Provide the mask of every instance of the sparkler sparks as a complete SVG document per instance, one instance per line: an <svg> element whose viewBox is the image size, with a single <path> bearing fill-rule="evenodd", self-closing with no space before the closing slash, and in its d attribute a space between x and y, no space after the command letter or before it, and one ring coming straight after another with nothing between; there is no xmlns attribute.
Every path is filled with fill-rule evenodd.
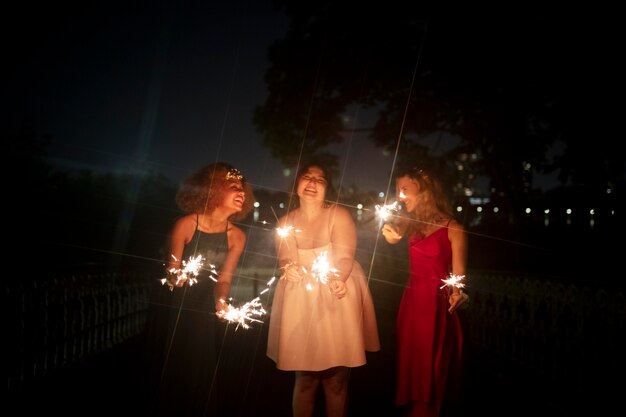
<svg viewBox="0 0 626 417"><path fill-rule="evenodd" d="M180 285L181 287L186 281L191 286L198 282L197 277L200 273L204 265L204 259L201 254L195 257L191 257L187 260L182 260L182 268L169 268L166 272L170 275L176 276L176 280L174 283L167 277L161 279L162 285L167 284L171 290ZM217 273L215 269L215 265L209 264L210 279L217 281L215 277ZM174 260L177 261L179 260L173 255L171 255Z"/></svg>
<svg viewBox="0 0 626 417"><path fill-rule="evenodd" d="M338 270L335 268L330 266L330 262L328 260L326 251L324 251L317 256L313 263L311 267L311 272L314 277L320 282L324 284L328 283L329 278L329 274L337 275Z"/></svg>
<svg viewBox="0 0 626 417"><path fill-rule="evenodd" d="M267 312L263 307L259 296L239 307L235 307L228 303L226 309L221 310L217 313L218 317L231 323L237 323L235 330L237 330L240 326L247 329L251 326L247 323L256 322L263 323L258 317L264 316ZM273 277L267 282L267 288L261 291L260 295L264 294L274 282L277 278ZM220 299L224 304L226 300Z"/></svg>
<svg viewBox="0 0 626 417"><path fill-rule="evenodd" d="M384 205L376 205L375 207L376 217L378 217L382 223L386 222L393 218L398 216L398 214L404 210L404 205L401 201L397 201L390 204Z"/></svg>
<svg viewBox="0 0 626 417"><path fill-rule="evenodd" d="M465 275L458 275L451 273L450 273L446 279L442 279L442 282L444 282L444 285L443 285L439 288L442 289L447 286L454 287L461 289L465 287L465 285L463 281L465 277Z"/></svg>
<svg viewBox="0 0 626 417"><path fill-rule="evenodd" d="M234 307L228 303L226 308L217 312L217 316L231 323L237 323L237 329L240 326L246 329L250 327L248 323L253 322L263 322L257 318L266 314L266 310L263 307L259 295L257 297L239 307ZM174 287L181 286L186 282L191 286L198 282L197 278L203 269L204 259L201 255L181 261L182 268L168 268L167 273L171 276L176 276L175 282L167 277L161 279L162 285L168 284L170 291L173 291ZM218 274L215 265L209 264L210 277L214 282L218 282L217 278ZM271 285L275 282L276 278L272 277L267 283L267 288L261 291L260 296L269 290ZM174 260L178 260L175 256L171 255Z"/></svg>
<svg viewBox="0 0 626 417"><path fill-rule="evenodd" d="M300 232L301 230L293 228L295 227L293 226L290 225L282 227L277 227L276 229L277 233L280 237L285 238L291 235L292 232Z"/></svg>
<svg viewBox="0 0 626 417"><path fill-rule="evenodd" d="M225 310L222 310L218 313L219 317L232 323L237 323L236 330L240 326L246 329L250 328L249 322L258 322L262 323L262 321L254 317L260 317L266 314L266 311L261 304L259 296L244 304L240 307L235 307L229 304Z"/></svg>

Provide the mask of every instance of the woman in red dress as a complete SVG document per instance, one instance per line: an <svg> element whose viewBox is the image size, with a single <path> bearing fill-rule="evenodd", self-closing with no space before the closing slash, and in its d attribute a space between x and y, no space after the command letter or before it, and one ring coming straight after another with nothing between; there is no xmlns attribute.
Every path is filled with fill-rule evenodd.
<svg viewBox="0 0 626 417"><path fill-rule="evenodd" d="M413 168L396 174L396 191L398 200L404 204L407 214L401 225L386 223L381 230L388 243L396 244L406 235L408 242L410 277L401 300L397 320L397 372L396 405L407 411L406 416L440 416L447 406L452 406L457 398L461 371L462 331L457 309L467 306L468 296L462 292L462 278L466 274L467 256L467 237L463 226L453 218L451 205L444 192L441 181L434 176L434 172ZM454 278L461 280L458 284L453 283Z"/></svg>

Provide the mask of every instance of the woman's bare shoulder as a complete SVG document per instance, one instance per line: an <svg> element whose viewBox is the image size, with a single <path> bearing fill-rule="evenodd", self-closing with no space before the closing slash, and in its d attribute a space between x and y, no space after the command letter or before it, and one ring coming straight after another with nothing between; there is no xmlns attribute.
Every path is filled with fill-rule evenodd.
<svg viewBox="0 0 626 417"><path fill-rule="evenodd" d="M241 243L241 244L245 243L246 237L246 235L244 231L239 227L230 222L229 221L227 232L229 236L229 240L234 242L237 243Z"/></svg>
<svg viewBox="0 0 626 417"><path fill-rule="evenodd" d="M193 214L187 214L180 217L175 221L174 226L175 229L185 229L183 230L191 229L195 230L197 218L196 214L191 213Z"/></svg>
<svg viewBox="0 0 626 417"><path fill-rule="evenodd" d="M448 224L448 236L452 238L453 237L461 236L465 234L465 228L461 223L456 220L452 219Z"/></svg>
<svg viewBox="0 0 626 417"><path fill-rule="evenodd" d="M452 218L448 224L448 228L453 229L455 229L463 231L465 229L463 225L458 221Z"/></svg>
<svg viewBox="0 0 626 417"><path fill-rule="evenodd" d="M350 215L350 213L347 208L343 206L336 203L334 203L328 207L328 209L331 214L338 215Z"/></svg>
<svg viewBox="0 0 626 417"><path fill-rule="evenodd" d="M345 207L341 206L335 204L329 208L329 221L333 230L336 226L342 228L347 227L354 228L355 224L354 219L350 212Z"/></svg>

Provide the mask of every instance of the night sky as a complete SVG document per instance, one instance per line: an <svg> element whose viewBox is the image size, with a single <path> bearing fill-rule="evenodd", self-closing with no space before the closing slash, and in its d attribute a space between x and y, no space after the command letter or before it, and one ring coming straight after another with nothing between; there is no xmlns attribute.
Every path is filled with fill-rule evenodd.
<svg viewBox="0 0 626 417"><path fill-rule="evenodd" d="M134 173L144 171L159 172L177 181L203 165L221 160L238 165L256 186L283 187L285 183L281 167L260 144L260 135L254 130L251 120L254 106L262 104L266 89L263 79L267 45L286 31L288 19L272 11L270 0L250 2L238 1L207 5L201 10L183 10L174 5L163 13L156 9L112 17L94 10L79 16L57 18L16 16L17 20L6 35L13 40L9 46L14 71L5 88L3 127L13 129L26 126L41 134L50 134L53 142L48 150L51 164L60 169L89 169L98 172Z"/></svg>
<svg viewBox="0 0 626 417"><path fill-rule="evenodd" d="M2 128L11 130L25 126L42 135L50 134L49 162L61 169L89 169L98 172L130 173L155 172L165 175L176 182L203 165L220 160L239 166L256 188L287 190L291 181L283 176L283 167L261 144L261 136L252 125L253 109L264 102L267 88L263 77L268 68L267 47L286 33L289 24L286 16L273 10L271 0L220 3L212 2L192 10L171 2L113 14L104 6L82 9L75 14L52 18L44 11L33 16L25 9L12 12L2 30L10 70L3 87ZM594 68L592 76L603 82L602 77L607 38L600 32L610 27L606 13L569 10L561 16L563 27L579 29L570 45L567 57L573 64L571 73L562 76L572 80L572 89L580 89L580 78L571 74L589 75L587 68ZM374 147L363 133L332 149L340 155L342 178L337 182L344 187L356 184L360 190L386 190L394 162L393 155ZM556 185L553 177L536 177L537 185L544 188ZM493 53L497 55L499 46L512 44L494 35ZM598 108L602 103L580 100L581 104ZM555 35L566 42L569 37L555 29ZM570 20L584 17L579 26ZM368 175L363 175L363 166L368 166ZM560 48L554 54L565 54Z"/></svg>

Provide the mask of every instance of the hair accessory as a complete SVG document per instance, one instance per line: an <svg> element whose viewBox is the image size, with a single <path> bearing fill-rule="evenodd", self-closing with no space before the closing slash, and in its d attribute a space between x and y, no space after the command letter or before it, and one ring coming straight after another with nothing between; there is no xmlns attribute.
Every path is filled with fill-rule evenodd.
<svg viewBox="0 0 626 417"><path fill-rule="evenodd" d="M244 177L242 173L237 169L236 168L232 168L227 171L225 178L227 180L237 180L244 181Z"/></svg>

